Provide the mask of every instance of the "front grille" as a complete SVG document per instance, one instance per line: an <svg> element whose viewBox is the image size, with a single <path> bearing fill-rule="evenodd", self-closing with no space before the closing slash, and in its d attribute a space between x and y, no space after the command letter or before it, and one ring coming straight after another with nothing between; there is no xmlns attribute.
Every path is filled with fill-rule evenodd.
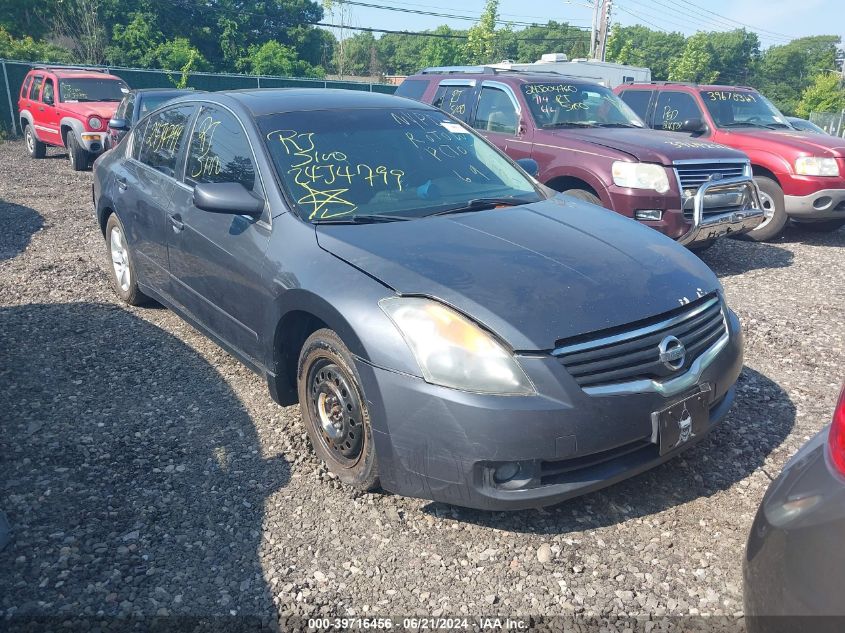
<svg viewBox="0 0 845 633"><path fill-rule="evenodd" d="M726 333L726 323L720 299L715 294L711 294L670 312L621 327L594 333L588 336L558 342L553 353L582 388L645 379L659 379L681 374L705 351ZM673 369L660 360L659 344L668 336L675 336L683 345L686 352L683 362L677 369Z"/></svg>
<svg viewBox="0 0 845 633"><path fill-rule="evenodd" d="M680 185L683 203L683 214L687 220L691 220L693 216L693 197L703 183L707 182L715 175L725 178L741 177L745 175L746 163L742 162L716 163L692 163L676 164L674 168ZM703 212L704 217L743 210L747 205L745 190L737 187L737 194L723 194L705 197Z"/></svg>
<svg viewBox="0 0 845 633"><path fill-rule="evenodd" d="M690 190L694 193L699 187L710 179L715 173L723 178L743 177L745 174L746 163L742 162L730 163L713 163L703 162L693 164L687 163L675 165L675 170L682 190Z"/></svg>

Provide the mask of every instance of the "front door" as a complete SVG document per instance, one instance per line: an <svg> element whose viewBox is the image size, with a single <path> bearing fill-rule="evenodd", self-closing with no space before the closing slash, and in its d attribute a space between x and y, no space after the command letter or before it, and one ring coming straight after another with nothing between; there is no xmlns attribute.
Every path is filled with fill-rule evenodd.
<svg viewBox="0 0 845 633"><path fill-rule="evenodd" d="M204 211L193 206L193 187L201 183L239 183L263 198L264 192L250 143L240 122L232 113L219 107L203 106L195 121L190 139L182 182L175 189L172 210L169 215L168 250L174 297L208 329L260 366L264 356L258 334L260 323L272 299L264 279L264 262L270 234L269 210L259 219L239 215Z"/></svg>
<svg viewBox="0 0 845 633"><path fill-rule="evenodd" d="M532 146L524 125L521 120L521 111L514 95L509 87L485 81L481 89L472 122L472 126L501 150L505 152L514 160L531 157Z"/></svg>

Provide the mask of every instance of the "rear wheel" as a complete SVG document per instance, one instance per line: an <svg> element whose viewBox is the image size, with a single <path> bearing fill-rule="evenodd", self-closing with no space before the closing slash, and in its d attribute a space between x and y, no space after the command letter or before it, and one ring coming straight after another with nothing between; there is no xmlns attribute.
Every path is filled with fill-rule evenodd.
<svg viewBox="0 0 845 633"><path fill-rule="evenodd" d="M582 189L570 189L562 192L567 195L599 206L603 206L600 199L590 191Z"/></svg>
<svg viewBox="0 0 845 633"><path fill-rule="evenodd" d="M116 214L112 213L108 218L105 235L107 251L111 265L110 269L112 282L115 291L119 298L127 304L135 306L145 304L149 299L138 288L133 259L126 237L123 226Z"/></svg>
<svg viewBox="0 0 845 633"><path fill-rule="evenodd" d="M360 491L369 491L378 488L379 482L376 455L366 402L351 354L334 331L321 328L307 339L300 354L297 375L298 395L304 424L316 454L342 482Z"/></svg>
<svg viewBox="0 0 845 633"><path fill-rule="evenodd" d="M830 232L835 231L844 226L845 226L845 220L835 219L837 220L813 221L796 221L796 224L802 228L812 231L819 232Z"/></svg>
<svg viewBox="0 0 845 633"><path fill-rule="evenodd" d="M90 158L89 153L80 145L73 132L69 131L66 137L66 143L68 151L70 163L74 171L82 171L87 169L89 164Z"/></svg>
<svg viewBox="0 0 845 633"><path fill-rule="evenodd" d="M28 124L25 128L24 133L25 141L28 153L33 158L39 159L44 157L46 154L46 144L38 140L34 132L33 126Z"/></svg>
<svg viewBox="0 0 845 633"><path fill-rule="evenodd" d="M784 193L779 184L773 179L763 176L755 176L755 181L760 191L760 199L764 214L764 221L750 232L742 234L737 238L752 241L767 241L776 238L782 231L788 219L785 209Z"/></svg>

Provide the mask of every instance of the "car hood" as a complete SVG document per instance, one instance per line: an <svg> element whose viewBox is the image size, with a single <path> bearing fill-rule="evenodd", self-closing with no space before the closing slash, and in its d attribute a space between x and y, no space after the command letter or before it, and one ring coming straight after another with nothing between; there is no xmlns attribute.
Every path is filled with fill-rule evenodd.
<svg viewBox="0 0 845 633"><path fill-rule="evenodd" d="M107 121L113 116L119 104L116 102L94 102L72 103L63 102L61 105L64 110L69 111L82 117L88 117L95 115Z"/></svg>
<svg viewBox="0 0 845 633"><path fill-rule="evenodd" d="M556 130L551 134L562 139L575 139L626 153L639 161L671 165L673 161L680 160L699 159L704 160L722 158L741 160L747 160L746 154L722 145L698 139L693 139L681 134L647 129L617 128L594 128L578 129L568 128L564 130Z"/></svg>
<svg viewBox="0 0 845 633"><path fill-rule="evenodd" d="M820 156L837 157L841 158L845 157L845 139L829 135L815 134L810 134L796 130L772 130L748 128L721 130L729 135L741 135L765 144L775 144L789 147L799 152Z"/></svg>
<svg viewBox="0 0 845 633"><path fill-rule="evenodd" d="M656 231L604 209L560 195L552 200L522 206L374 225L321 225L316 228L318 243L324 249L402 294L431 296L457 308L502 337L516 350L549 350L561 339L632 322L671 310L701 294L721 288L713 273L693 254Z"/></svg>

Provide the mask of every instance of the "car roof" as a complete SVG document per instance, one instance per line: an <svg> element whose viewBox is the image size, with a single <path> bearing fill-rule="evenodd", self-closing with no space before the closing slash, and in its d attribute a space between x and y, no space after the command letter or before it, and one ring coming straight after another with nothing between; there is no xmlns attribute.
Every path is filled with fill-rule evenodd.
<svg viewBox="0 0 845 633"><path fill-rule="evenodd" d="M39 72L48 72L53 74L60 78L83 78L106 79L118 80L123 81L120 77L101 71L94 69L67 67L45 66L37 66L32 68L30 72L36 73Z"/></svg>
<svg viewBox="0 0 845 633"><path fill-rule="evenodd" d="M679 89L688 88L694 90L703 90L724 91L728 90L735 91L756 91L754 87L713 84L698 84L690 82L654 81L650 82L633 82L621 84L618 88L627 89L652 89L656 88L673 89Z"/></svg>
<svg viewBox="0 0 845 633"><path fill-rule="evenodd" d="M276 89L256 89L225 91L182 96L168 104L197 100L207 102L217 102L223 105L239 104L255 117L284 112L363 108L403 108L436 110L437 109L417 101L387 94L356 90L317 88L280 88Z"/></svg>
<svg viewBox="0 0 845 633"><path fill-rule="evenodd" d="M505 83L520 85L530 83L558 83L562 81L569 83L585 85L602 85L588 78L554 72L500 71L498 72L445 72L441 73L435 72L418 73L407 78L410 79L441 79L456 80L464 79L471 80L493 80Z"/></svg>
<svg viewBox="0 0 845 633"><path fill-rule="evenodd" d="M192 89L170 88L140 88L138 89L132 89L128 92L135 94L142 95L147 95L174 94L178 95L201 94L204 92Z"/></svg>

